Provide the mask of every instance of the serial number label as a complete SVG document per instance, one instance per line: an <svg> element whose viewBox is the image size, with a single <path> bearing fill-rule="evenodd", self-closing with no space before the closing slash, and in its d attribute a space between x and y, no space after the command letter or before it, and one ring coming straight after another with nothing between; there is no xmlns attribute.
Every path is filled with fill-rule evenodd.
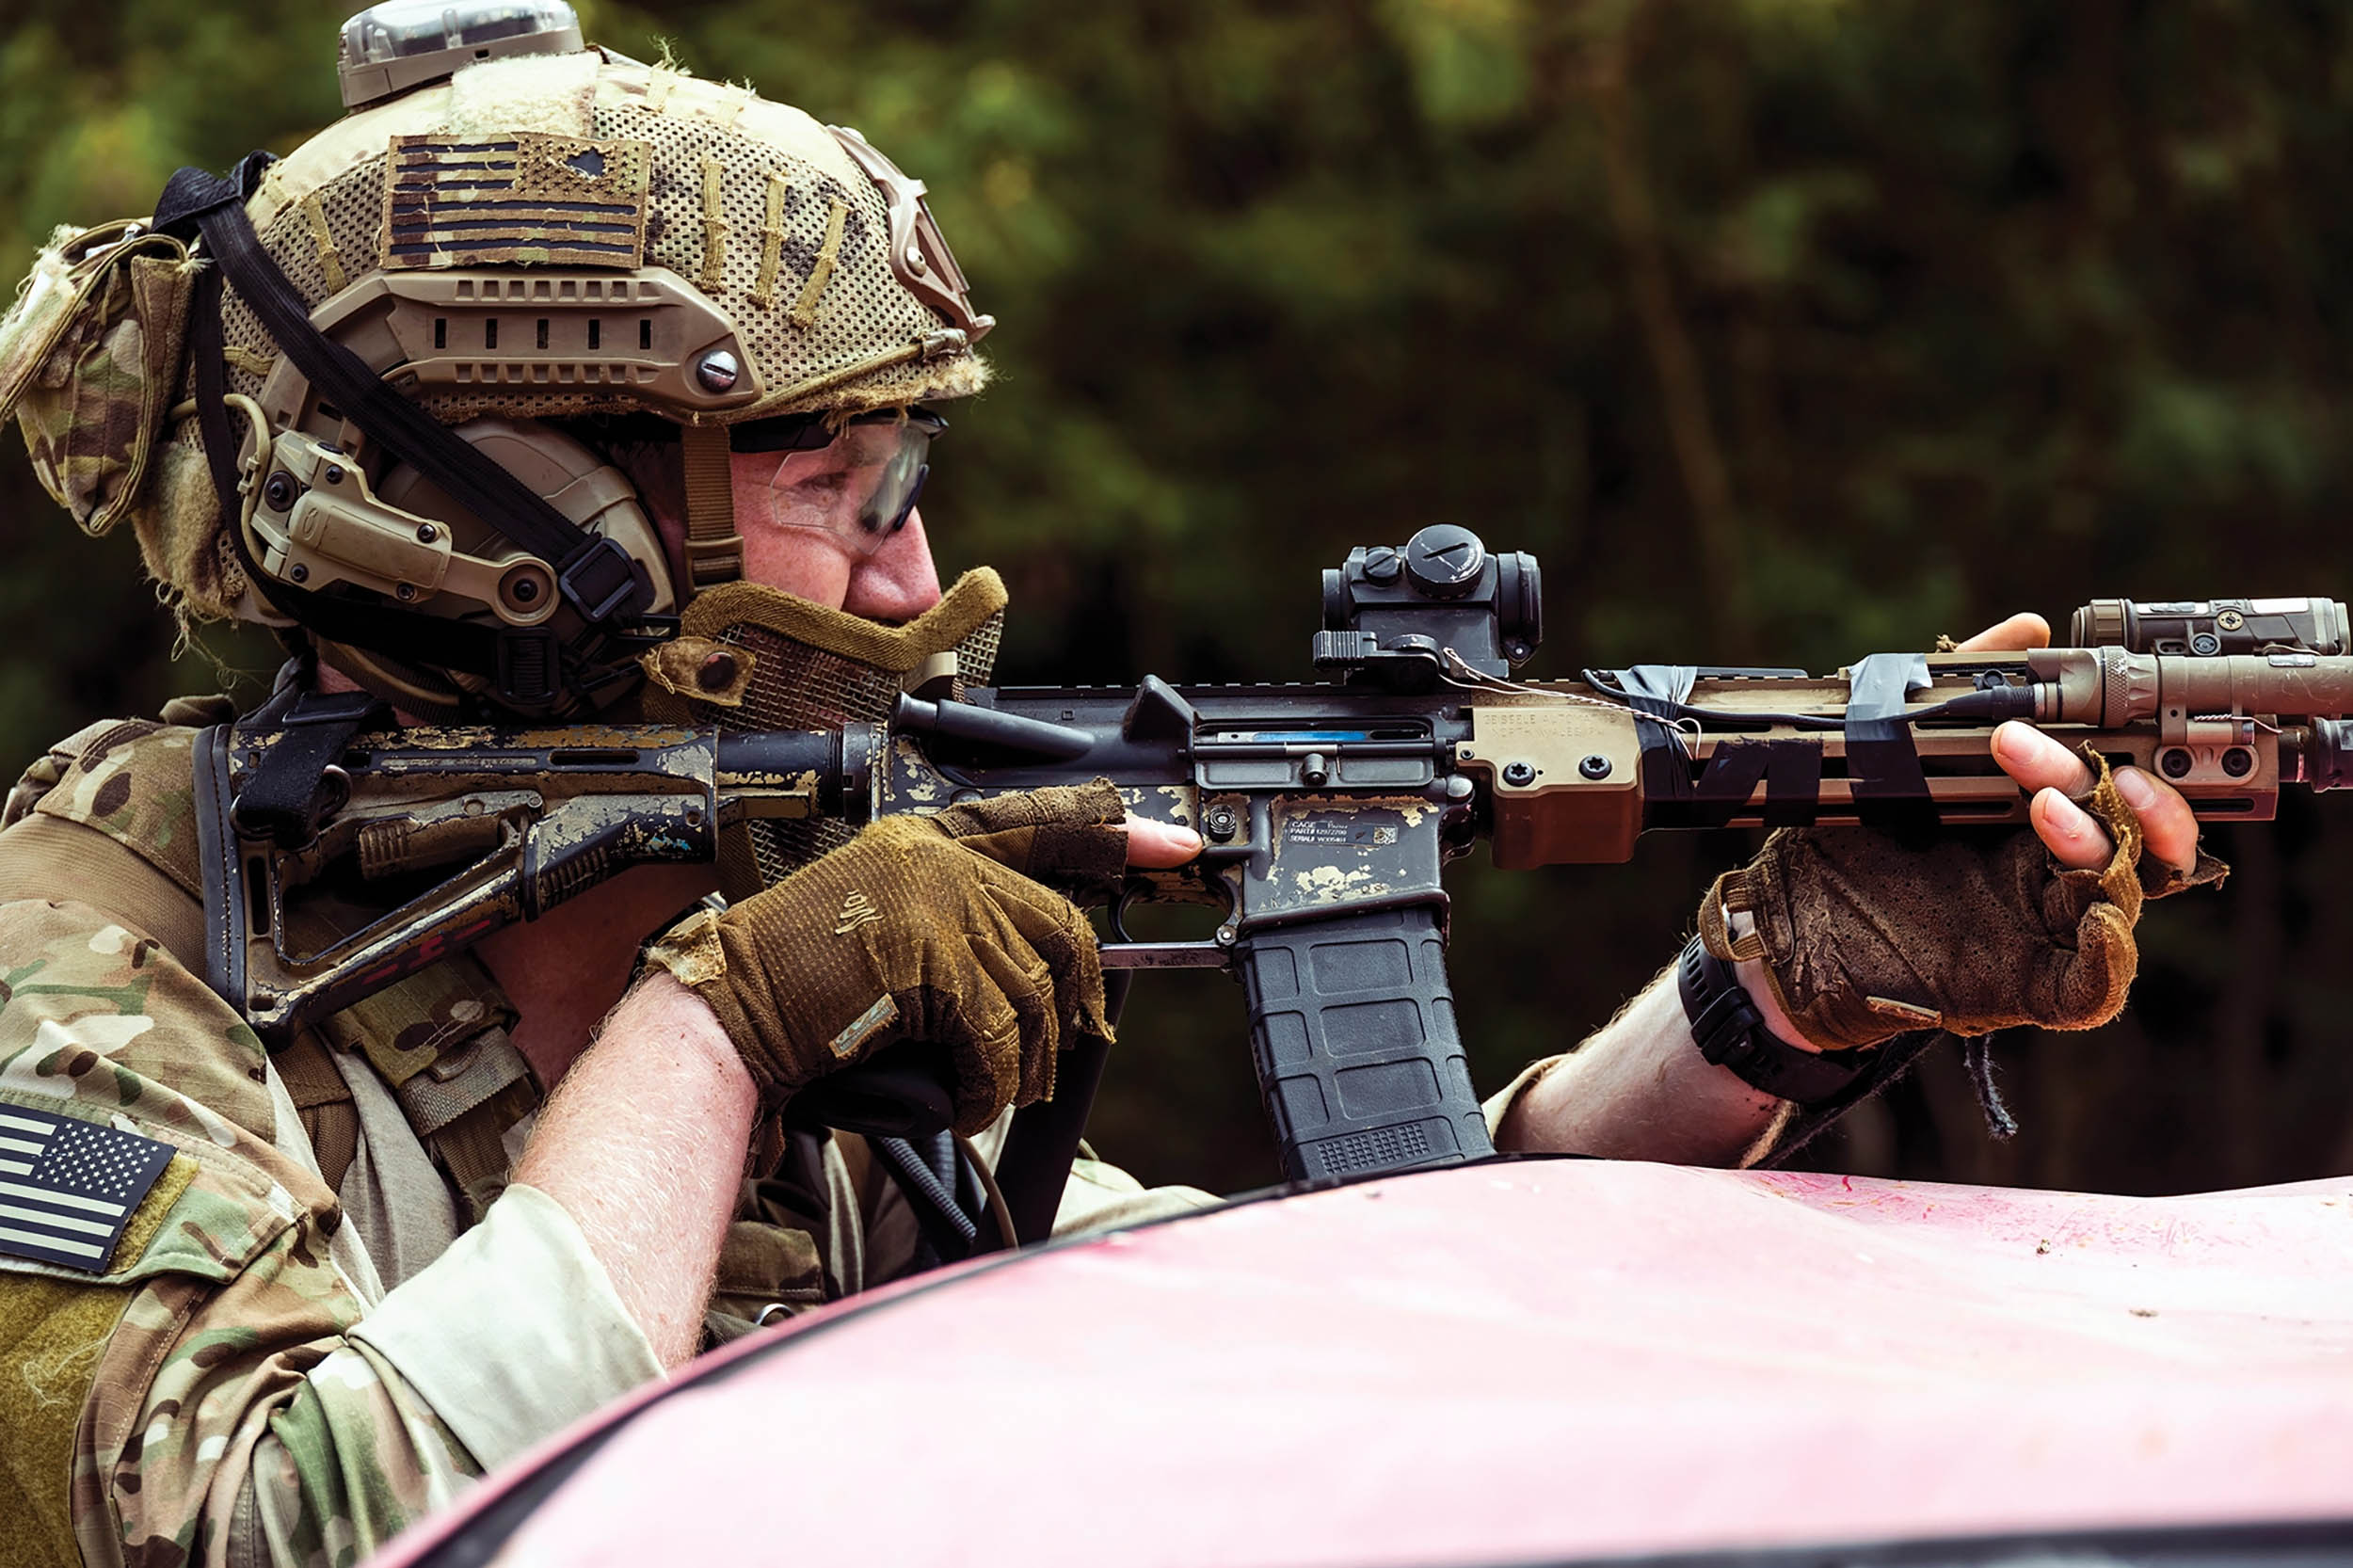
<svg viewBox="0 0 2353 1568"><path fill-rule="evenodd" d="M1367 824L1341 819L1323 818L1296 821L1289 824L1285 832L1286 844L1324 847L1368 847L1392 845L1399 841L1399 828L1394 824Z"/></svg>

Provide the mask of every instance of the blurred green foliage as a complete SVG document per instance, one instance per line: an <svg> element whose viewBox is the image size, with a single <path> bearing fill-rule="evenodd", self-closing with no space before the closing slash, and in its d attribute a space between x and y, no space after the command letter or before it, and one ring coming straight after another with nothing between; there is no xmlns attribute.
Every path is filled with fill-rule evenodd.
<svg viewBox="0 0 2353 1568"><path fill-rule="evenodd" d="M1756 659L1822 667L2035 607L2056 618L2090 595L2353 591L2345 517L2353 11L2311 0L1938 4L1938 0L686 0L660 8L583 0L591 36L645 58L668 40L687 65L857 126L922 178L998 330L998 387L961 410L926 509L945 568L996 563L1016 589L1008 680L1304 676L1321 567L1442 518L1543 557L1551 626L1539 674L1623 662ZM2353 1169L2353 1057L2345 1041L2353 822L2326 799L2291 803L2279 828L2226 835L2241 873L2229 890L2159 911L2134 1013L2092 1036L2007 1039L1998 1052L2026 1132L1989 1144L1956 1066L1938 1061L1820 1152L1855 1169L2147 1192ZM292 145L336 112L331 12L281 0L16 0L0 44L0 242L15 265L52 224L146 212L171 168ZM1484 1082L1576 1040L1672 955L1706 876L1747 846L1721 836L1646 844L1634 865L1506 877L1475 864L1456 881L1454 972ZM79 539L13 459L0 466L1 613L15 629L0 664L0 757L13 760L90 717L216 683L203 658L175 664L125 539ZM1146 980L1097 1115L1097 1141L1149 1176L1245 1187L1272 1174L1230 984L1199 977Z"/></svg>

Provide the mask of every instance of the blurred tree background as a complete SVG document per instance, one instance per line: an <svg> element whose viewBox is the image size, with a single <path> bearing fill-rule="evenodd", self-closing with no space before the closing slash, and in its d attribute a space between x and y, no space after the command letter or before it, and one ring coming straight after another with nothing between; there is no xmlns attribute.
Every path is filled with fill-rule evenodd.
<svg viewBox="0 0 2353 1568"><path fill-rule="evenodd" d="M1817 0L681 0L662 8L582 0L591 36L644 58L668 40L684 64L857 126L923 179L997 331L998 387L961 409L926 508L945 569L993 562L1016 590L1006 680L1302 678L1323 566L1441 519L1545 561L1550 637L1535 674L1641 661L1836 664L2035 607L2057 620L2090 595L2345 592L2347 314L2353 312L2353 10L2313 0L2078 0L2069 5ZM1853 1171L2153 1192L2353 1170L2353 1052L2345 1045L2353 818L2341 801L2302 799L2271 829L2216 834L2239 870L2228 888L2157 912L2133 1010L2093 1035L2005 1037L1996 1053L2024 1133L1988 1140L1957 1062L1941 1056L1810 1156ZM51 225L147 212L171 168L292 146L336 113L332 10L280 0L10 0L0 31L0 241L16 267ZM1675 952L1705 880L1750 847L1729 834L1647 841L1633 865L1508 876L1467 863L1455 881L1454 976L1483 1085L1593 1028ZM12 767L81 722L218 684L213 663L171 651L126 537L80 539L12 457L2 463L0 760ZM1230 982L1178 975L1144 980L1096 1116L1096 1142L1148 1177L1242 1189L1273 1175ZM264 646L222 639L229 664L263 667Z"/></svg>

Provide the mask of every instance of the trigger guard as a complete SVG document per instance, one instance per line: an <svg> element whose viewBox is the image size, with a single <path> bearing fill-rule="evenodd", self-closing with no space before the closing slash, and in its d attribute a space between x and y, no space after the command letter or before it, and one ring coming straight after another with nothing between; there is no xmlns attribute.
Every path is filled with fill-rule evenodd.
<svg viewBox="0 0 2353 1568"><path fill-rule="evenodd" d="M1108 921L1112 939L1123 945L1138 940L1125 927L1125 914L1132 904L1148 900L1152 889L1150 882L1144 878L1131 875L1124 883L1119 896L1111 907ZM1225 876L1212 876L1202 879L1216 887L1225 898L1225 910L1220 920L1221 925L1231 925L1239 919L1241 905L1239 893L1232 882Z"/></svg>

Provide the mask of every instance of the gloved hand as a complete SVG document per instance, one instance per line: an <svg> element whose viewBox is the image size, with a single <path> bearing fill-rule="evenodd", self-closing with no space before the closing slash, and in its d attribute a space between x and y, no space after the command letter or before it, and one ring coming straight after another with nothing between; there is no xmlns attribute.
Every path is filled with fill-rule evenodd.
<svg viewBox="0 0 2353 1568"><path fill-rule="evenodd" d="M2141 826L2099 757L2086 756L2098 774L2090 790L2072 798L2105 828L2115 847L2104 867L2065 870L2030 831L1994 840L1960 835L1912 847L1884 833L1858 828L1785 830L1773 834L1752 865L1721 877L1701 907L1700 931L1709 952L1726 962L1761 957L1777 1001L1806 1040L1825 1049L1861 1048L1910 1031L1937 1028L1970 1036L2027 1023L2061 1030L2089 1029L2120 1013L2138 963L2134 930L2144 900L2222 879L2228 867L2203 851L2188 872L2143 857ZM1755 929L1735 941L1725 916L1752 911Z"/></svg>
<svg viewBox="0 0 2353 1568"><path fill-rule="evenodd" d="M1126 860L1127 836L1118 791L1104 780L958 806L930 817L894 817L869 826L856 840L719 915L697 911L647 951L712 1006L769 1104L899 1038L948 1046L955 1076L955 1128L968 1135L985 1128L1004 1107L1051 1096L1057 1053L1069 1031L1110 1036L1096 934L1078 907L1032 877L1054 878L1085 889L1115 885Z"/></svg>

